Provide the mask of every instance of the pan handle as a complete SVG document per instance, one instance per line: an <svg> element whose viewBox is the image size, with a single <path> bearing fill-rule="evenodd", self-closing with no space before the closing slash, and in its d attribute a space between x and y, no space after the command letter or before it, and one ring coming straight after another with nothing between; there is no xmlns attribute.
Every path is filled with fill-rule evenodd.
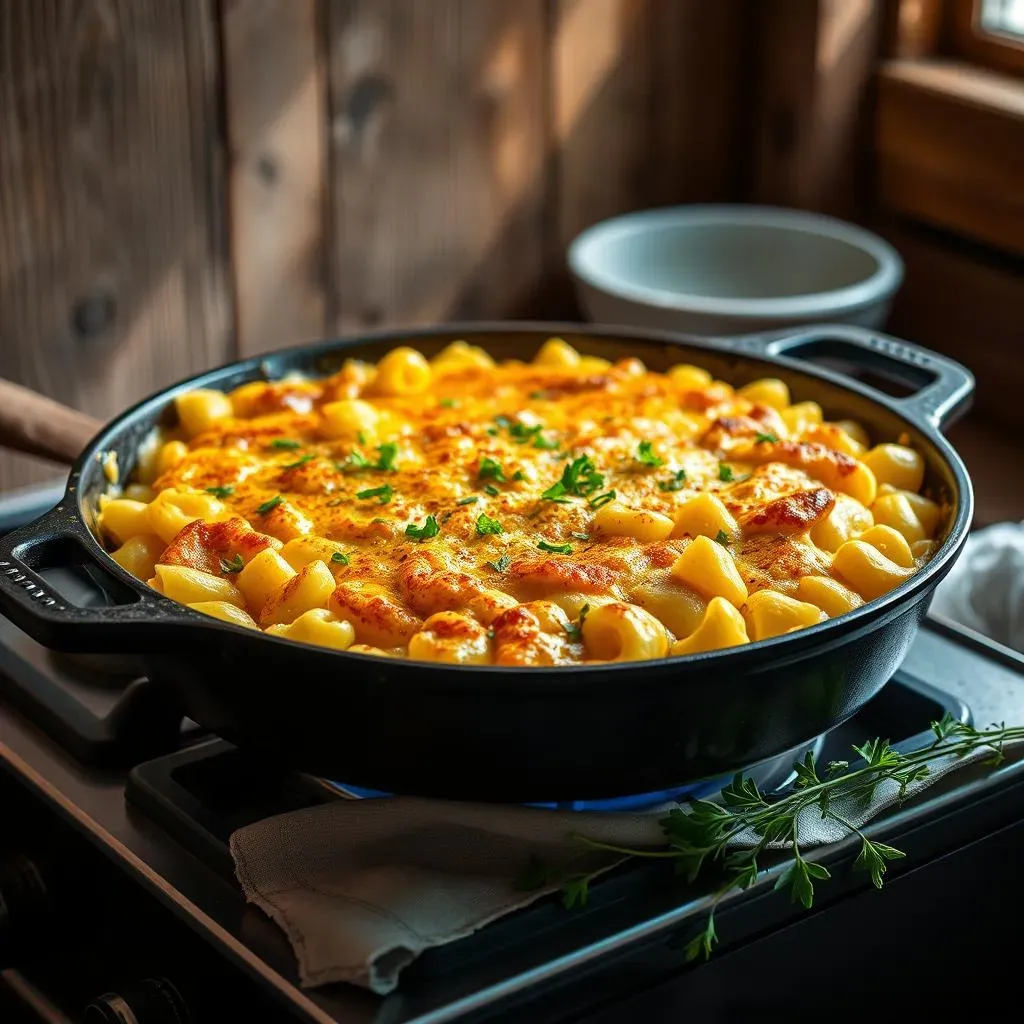
<svg viewBox="0 0 1024 1024"><path fill-rule="evenodd" d="M0 538L0 612L35 640L52 649L72 653L149 653L172 637L204 627L205 617L163 597L127 575L115 577L99 564L88 547L87 529L70 504L61 503L33 522ZM89 566L97 589L112 603L89 607L70 602L39 573L47 567L70 564Z"/></svg>
<svg viewBox="0 0 1024 1024"><path fill-rule="evenodd" d="M775 357L793 357L816 349L820 354L840 355L865 368L889 373L917 390L912 394L901 399L879 394L880 400L897 407L903 416L922 426L942 430L968 409L974 389L974 375L960 363L919 346L880 333L849 325L837 325L806 332L752 336L735 339L737 348L747 352Z"/></svg>

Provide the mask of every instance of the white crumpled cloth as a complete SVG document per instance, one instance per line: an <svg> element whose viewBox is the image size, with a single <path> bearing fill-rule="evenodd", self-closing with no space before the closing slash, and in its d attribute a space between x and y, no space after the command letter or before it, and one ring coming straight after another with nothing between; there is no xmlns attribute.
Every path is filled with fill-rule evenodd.
<svg viewBox="0 0 1024 1024"><path fill-rule="evenodd" d="M640 813L587 813L501 805L471 804L396 797L342 800L269 818L238 830L231 836L230 848L246 899L260 908L283 928L297 957L301 982L306 988L344 980L383 994L394 991L401 971L425 949L457 940L551 892L553 887L525 893L516 884L533 855L554 866L581 852L572 835L630 847L663 845L659 820L674 803ZM837 799L833 810L859 827L896 803L897 787L887 782L877 787L870 805ZM801 845L807 849L844 839L848 830L811 808L798 823ZM948 758L933 763L931 776L908 790L908 800L953 771L987 771L979 765L990 753L983 750L961 761ZM620 859L610 855L606 860L579 862L580 870L614 866Z"/></svg>
<svg viewBox="0 0 1024 1024"><path fill-rule="evenodd" d="M980 633L1011 649L1024 653L1024 523L999 523L972 533L959 560L937 589L931 607L932 613Z"/></svg>

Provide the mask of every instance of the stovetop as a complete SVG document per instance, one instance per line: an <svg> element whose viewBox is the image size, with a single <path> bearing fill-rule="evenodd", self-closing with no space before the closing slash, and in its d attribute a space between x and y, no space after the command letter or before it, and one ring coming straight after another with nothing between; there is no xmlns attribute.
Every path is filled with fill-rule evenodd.
<svg viewBox="0 0 1024 1024"><path fill-rule="evenodd" d="M862 873L846 871L857 852L853 842L835 844L822 857L835 877L822 891L819 913L810 916L771 890L782 863L752 889L721 906L718 916L723 944L708 965L685 965L683 951L709 904L707 885L689 885L658 866L629 864L597 883L583 913L568 912L552 897L494 923L471 937L426 953L405 973L398 993L383 1000L342 984L305 992L298 989L293 955L278 928L242 900L225 846L230 832L241 825L310 803L361 795L347 786L327 784L254 760L215 737L206 736L127 663L57 659L0 618L0 764L67 818L117 865L143 884L195 930L275 994L278 1007L302 1020L423 1024L456 1019L553 1021L571 1019L654 1019L667 1004L608 1017L613 1007L670 983L684 985L687 1009L702 1003L695 986L714 989L718 1008L739 1005L727 965L749 959L747 970L767 970L773 959L763 952L766 936L778 951L791 936L823 919L837 923L861 899L872 900L868 914L891 913L922 871L1024 817L1024 765L1016 763L926 797L872 824L870 834L908 850L881 894L874 893ZM918 636L900 674L854 718L825 739L820 758L847 758L850 744L880 735L910 748L944 711L979 723L1024 721L1023 659L940 623L930 623ZM62 581L88 599L88 580ZM814 971L802 983L814 989Z"/></svg>

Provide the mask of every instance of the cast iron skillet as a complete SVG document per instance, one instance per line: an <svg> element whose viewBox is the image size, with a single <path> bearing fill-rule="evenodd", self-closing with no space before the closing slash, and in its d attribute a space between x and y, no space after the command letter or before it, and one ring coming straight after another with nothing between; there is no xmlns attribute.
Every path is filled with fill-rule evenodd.
<svg viewBox="0 0 1024 1024"><path fill-rule="evenodd" d="M949 360L883 335L852 327L823 327L770 336L704 340L650 331L558 324L449 325L317 344L223 367L171 387L125 412L96 436L74 466L63 502L38 520L0 540L0 610L44 645L62 651L140 653L151 679L174 688L187 715L230 741L319 775L374 789L416 795L498 801L539 801L602 798L652 791L738 770L810 740L848 718L887 682L907 651L935 588L962 549L972 517L972 491L964 466L939 429L966 405L974 384L969 371ZM927 461L927 487L946 496L951 509L940 548L931 563L900 588L852 613L784 637L681 659L554 668L462 667L335 652L267 636L200 615L147 589L108 558L92 531L98 497L106 487L100 459L113 450L127 479L140 442L155 424L173 415L173 396L194 387L225 388L298 370L324 375L352 356L375 360L400 342L431 355L456 337L482 346L498 358L528 358L548 336L560 335L586 353L615 358L634 354L655 370L686 360L738 385L766 374L786 380L796 400L816 399L832 418L856 418L881 442L906 434ZM51 589L38 570L80 560L103 580L109 605L79 608ZM903 382L914 394L897 400L811 360L841 360Z"/></svg>

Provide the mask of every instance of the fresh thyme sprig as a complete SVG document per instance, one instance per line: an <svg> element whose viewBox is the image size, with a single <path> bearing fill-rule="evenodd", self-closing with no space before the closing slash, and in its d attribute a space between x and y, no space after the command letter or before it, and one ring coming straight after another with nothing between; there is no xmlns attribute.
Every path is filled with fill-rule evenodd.
<svg viewBox="0 0 1024 1024"><path fill-rule="evenodd" d="M565 908L582 907L587 901L591 881L610 867L608 863L587 871L580 858L588 851L624 857L672 860L676 871L692 883L708 864L716 862L726 875L723 883L713 894L705 927L686 947L686 960L709 956L718 941L714 912L726 894L751 887L760 875L759 857L770 851L788 851L793 861L778 878L774 888L789 891L792 900L809 909L814 902L814 883L831 877L825 865L805 859L800 844L800 824L807 814L835 822L860 839L861 847L853 868L868 872L875 887L882 888L888 862L905 857L901 850L868 838L860 828L836 810L838 804L868 804L879 784L886 780L897 784L897 801L905 799L909 786L929 776L931 762L948 757L962 758L983 748L992 752L984 764L994 767L1002 761L1006 743L1024 740L1024 726L1007 728L1004 722L982 731L946 715L930 727L936 739L925 747L906 753L897 752L887 740L874 739L852 749L864 762L852 770L848 761L832 761L820 769L810 752L793 766L796 777L791 789L778 799L767 799L751 778L738 773L721 792L721 803L703 799L691 800L688 809L674 808L659 822L667 845L658 849L637 849L600 842L581 835L572 835L581 852L558 866L549 866L534 857L518 883L523 890L559 886Z"/></svg>

